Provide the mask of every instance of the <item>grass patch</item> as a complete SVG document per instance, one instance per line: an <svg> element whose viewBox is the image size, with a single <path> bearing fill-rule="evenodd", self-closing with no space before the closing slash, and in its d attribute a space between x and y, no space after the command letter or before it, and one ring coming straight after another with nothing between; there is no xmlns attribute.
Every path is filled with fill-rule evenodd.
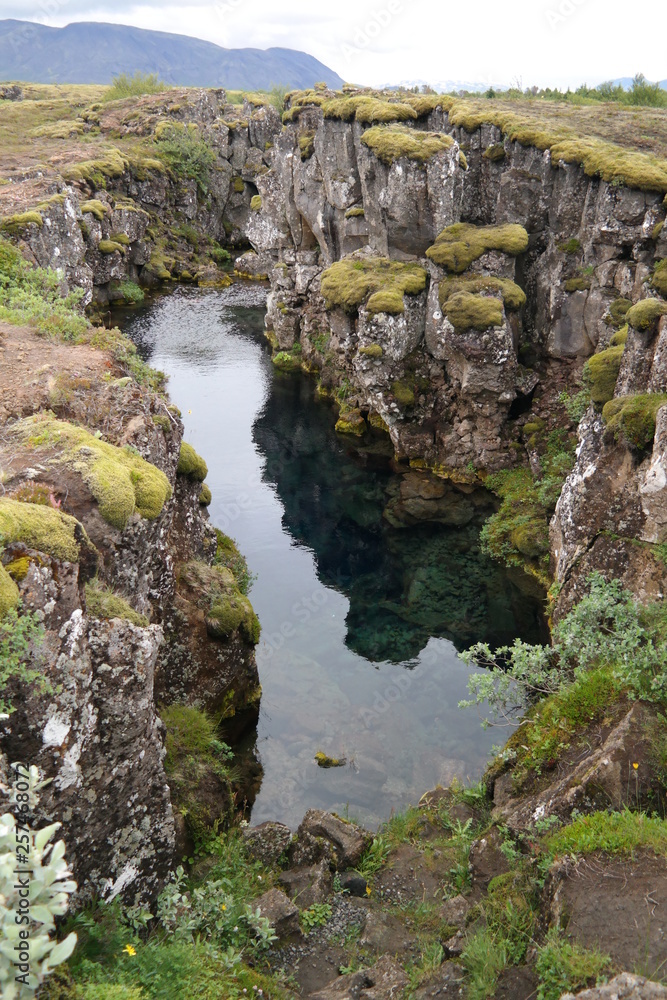
<svg viewBox="0 0 667 1000"><path fill-rule="evenodd" d="M383 258L372 258L364 260L345 259L336 263L323 274L321 287L327 309L340 308L353 315L364 302L371 315L381 312L397 315L404 312L404 295L418 295L426 289L427 273L419 264L402 263Z"/></svg>
<svg viewBox="0 0 667 1000"><path fill-rule="evenodd" d="M545 846L553 855L572 854L588 854L599 851L617 855L632 856L639 849L649 849L659 856L667 856L667 822L661 818L640 813L634 813L626 809L621 812L599 812L580 817L573 823L559 830L547 839Z"/></svg>
<svg viewBox="0 0 667 1000"><path fill-rule="evenodd" d="M442 231L436 240L435 244L426 251L428 257L437 264L444 267L451 272L459 274L466 270L473 262L489 251L493 250L516 256L524 252L528 246L528 234L523 227L513 224L479 227L465 223L456 223Z"/></svg>
<svg viewBox="0 0 667 1000"><path fill-rule="evenodd" d="M112 84L102 99L106 102L159 93L170 89L167 84L160 80L158 74L148 74L137 72L133 75L123 73L113 77Z"/></svg>
<svg viewBox="0 0 667 1000"><path fill-rule="evenodd" d="M441 152L451 148L455 141L448 135L443 133L427 132L406 128L376 126L363 133L361 140L383 163L390 165L400 158L405 158L423 164Z"/></svg>
<svg viewBox="0 0 667 1000"><path fill-rule="evenodd" d="M126 600L125 598L105 586L98 580L93 580L85 586L86 604L86 611L93 617L106 620L118 618L125 620L138 627L146 628L150 625L147 617L136 612Z"/></svg>
<svg viewBox="0 0 667 1000"><path fill-rule="evenodd" d="M538 1000L559 1000L566 992L577 992L587 986L595 985L602 976L612 968L611 959L598 950L586 949L577 944L573 944L565 940L555 931L550 931L545 944L538 951L536 967L540 982L537 994Z"/></svg>
<svg viewBox="0 0 667 1000"><path fill-rule="evenodd" d="M486 1000L494 995L497 982L501 973L510 963L506 942L502 937L488 928L483 928L470 937L461 956L461 963L467 972L467 1000Z"/></svg>
<svg viewBox="0 0 667 1000"><path fill-rule="evenodd" d="M652 444L655 434L657 413L660 408L667 405L667 394L639 394L613 399L606 403L602 412L604 422L617 441L621 440L630 446L639 450L644 450Z"/></svg>

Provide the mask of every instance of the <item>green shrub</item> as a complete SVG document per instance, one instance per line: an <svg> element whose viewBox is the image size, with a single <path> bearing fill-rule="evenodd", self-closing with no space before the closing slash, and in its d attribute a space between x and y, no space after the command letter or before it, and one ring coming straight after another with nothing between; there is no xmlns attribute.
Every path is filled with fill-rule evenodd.
<svg viewBox="0 0 667 1000"><path fill-rule="evenodd" d="M37 690L50 691L50 686L38 669L40 652L44 637L44 629L36 614L29 612L22 613L17 601L15 605L6 605L4 611L0 607L0 714L12 714L15 708L5 696L7 686L11 680L16 679L27 685L35 685Z"/></svg>
<svg viewBox="0 0 667 1000"><path fill-rule="evenodd" d="M103 100L110 101L164 92L170 88L160 80L157 74L147 74L138 71L132 76L125 73L114 76L111 87L104 96Z"/></svg>
<svg viewBox="0 0 667 1000"><path fill-rule="evenodd" d="M456 223L441 232L433 246L427 250L427 256L436 263L455 273L461 273L486 252L494 250L516 256L525 252L528 246L528 234L522 226L510 224L495 226L479 227L465 223Z"/></svg>
<svg viewBox="0 0 667 1000"><path fill-rule="evenodd" d="M654 440L658 410L667 404L667 394L639 394L612 399L605 404L602 413L603 419L609 431L613 433L617 440L622 440L632 447L642 450L650 446Z"/></svg>
<svg viewBox="0 0 667 1000"><path fill-rule="evenodd" d="M118 288L119 293L121 294L125 302L135 305L141 305L145 299L145 294L141 288L135 283L129 280L121 283Z"/></svg>
<svg viewBox="0 0 667 1000"><path fill-rule="evenodd" d="M609 400L613 399L615 389L621 367L625 348L620 344L592 356L584 365L583 376L584 386L589 390L591 399L597 406L604 406Z"/></svg>
<svg viewBox="0 0 667 1000"><path fill-rule="evenodd" d="M339 307L350 313L355 313L365 302L370 313L385 312L396 315L404 312L404 294L417 295L426 288L427 272L417 264L402 263L384 258L355 259L347 258L337 262L323 274L321 287L327 309Z"/></svg>
<svg viewBox="0 0 667 1000"><path fill-rule="evenodd" d="M211 171L216 161L216 154L202 137L198 127L194 124L184 125L180 123L161 122L156 130L155 140L158 153L177 177L191 179L196 181L200 195L205 196L208 192Z"/></svg>
<svg viewBox="0 0 667 1000"><path fill-rule="evenodd" d="M494 995L497 982L501 972L509 965L509 957L506 942L498 935L488 928L483 928L470 937L461 956L461 962L467 973L467 988L466 995L469 1000L486 1000Z"/></svg>

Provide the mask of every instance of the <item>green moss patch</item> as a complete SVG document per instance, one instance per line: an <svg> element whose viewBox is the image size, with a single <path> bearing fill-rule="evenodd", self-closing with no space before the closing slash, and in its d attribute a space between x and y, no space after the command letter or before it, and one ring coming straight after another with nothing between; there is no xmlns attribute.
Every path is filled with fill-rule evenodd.
<svg viewBox="0 0 667 1000"><path fill-rule="evenodd" d="M57 559L74 563L78 561L80 556L80 545L88 539L81 525L76 519L54 508L38 504L25 503L4 498L0 502L0 542L7 544L20 541L29 547L45 553Z"/></svg>
<svg viewBox="0 0 667 1000"><path fill-rule="evenodd" d="M651 278L651 283L654 289L662 296L667 298L667 259L663 259L657 264Z"/></svg>
<svg viewBox="0 0 667 1000"><path fill-rule="evenodd" d="M255 645L259 642L260 634L260 623L248 598L239 592L223 595L213 601L206 619L207 629L213 637L226 640L232 637L236 632L240 632L246 642Z"/></svg>
<svg viewBox="0 0 667 1000"><path fill-rule="evenodd" d="M8 612L18 606L20 599L19 590L16 583L9 574L3 565L0 563L0 619L4 618ZM2 522L2 512L0 508L0 525Z"/></svg>
<svg viewBox="0 0 667 1000"><path fill-rule="evenodd" d="M125 254L125 246L121 243L115 240L107 239L102 239L98 245L98 251L104 255L111 255L115 253Z"/></svg>
<svg viewBox="0 0 667 1000"><path fill-rule="evenodd" d="M628 311L632 306L632 300L625 298L618 298L612 302L605 317L605 322L609 325L615 327L623 326L626 322L626 318Z"/></svg>
<svg viewBox="0 0 667 1000"><path fill-rule="evenodd" d="M628 310L625 318L628 324L635 329L643 332L651 329L654 325L662 316L667 314L667 303L656 299L646 299L641 301Z"/></svg>
<svg viewBox="0 0 667 1000"><path fill-rule="evenodd" d="M67 465L80 474L98 503L101 516L109 523L122 531L135 512L148 519L153 519L159 516L166 502L171 496L171 488L165 474L128 448L122 449L100 440L81 427L43 415L38 415L19 422L12 429L12 435L25 444L40 450L53 449L58 453L54 461Z"/></svg>
<svg viewBox="0 0 667 1000"><path fill-rule="evenodd" d="M0 230L10 236L18 236L31 225L36 225L39 229L43 228L44 222L40 213L36 211L27 211L27 212L13 215L4 219L0 223Z"/></svg>
<svg viewBox="0 0 667 1000"><path fill-rule="evenodd" d="M378 344L373 344L369 345L366 345L359 348L359 354L365 357L376 359L382 358L383 354L383 348Z"/></svg>
<svg viewBox="0 0 667 1000"><path fill-rule="evenodd" d="M251 200L251 210L255 212L259 212L262 207L262 199L261 195L254 195Z"/></svg>
<svg viewBox="0 0 667 1000"><path fill-rule="evenodd" d="M383 163L390 165L402 157L423 164L439 153L451 148L455 141L447 134L431 132L425 132L407 128L375 126L363 134L361 140Z"/></svg>
<svg viewBox="0 0 667 1000"><path fill-rule="evenodd" d="M487 148L482 155L486 159L491 162L500 162L506 158L506 151L503 143L497 143L487 147Z"/></svg>
<svg viewBox="0 0 667 1000"><path fill-rule="evenodd" d="M360 206L356 206L347 210L345 214L345 219L358 218L363 218L365 215L365 209Z"/></svg>
<svg viewBox="0 0 667 1000"><path fill-rule="evenodd" d="M104 158L82 161L64 169L63 174L64 180L72 182L85 183L96 189L104 189L108 180L122 176L129 167L129 160L116 148L110 148Z"/></svg>
<svg viewBox="0 0 667 1000"><path fill-rule="evenodd" d="M655 434L657 414L660 408L667 405L667 394L640 394L613 399L605 404L602 413L603 419L609 431L613 432L617 440L622 439L632 447L642 450L652 445Z"/></svg>
<svg viewBox="0 0 667 1000"><path fill-rule="evenodd" d="M301 370L302 362L301 353L292 351L277 351L272 358L272 362L277 369L284 372L295 372Z"/></svg>
<svg viewBox="0 0 667 1000"><path fill-rule="evenodd" d="M399 380L392 383L391 390L394 397L401 407L409 408L415 405L415 393L414 389L408 382Z"/></svg>
<svg viewBox="0 0 667 1000"><path fill-rule="evenodd" d="M361 96L337 98L327 101L322 105L324 117L347 121L355 120L364 123L405 121L419 117L416 110L407 103L393 102L366 95Z"/></svg>
<svg viewBox="0 0 667 1000"><path fill-rule="evenodd" d="M204 483L201 490L199 497L199 503L201 506L208 507L212 502L212 493L209 486Z"/></svg>
<svg viewBox="0 0 667 1000"><path fill-rule="evenodd" d="M145 628L150 624L147 617L136 612L125 598L106 587L96 580L86 585L85 591L86 599L86 607L88 614L99 619L110 620L117 618L125 620L138 627Z"/></svg>
<svg viewBox="0 0 667 1000"><path fill-rule="evenodd" d="M584 385L590 392L591 399L596 405L603 406L613 397L621 366L625 348L620 344L592 356L586 363L583 371Z"/></svg>
<svg viewBox="0 0 667 1000"><path fill-rule="evenodd" d="M629 327L627 324L621 328L610 338L610 346L614 347L623 346L627 344L629 333Z"/></svg>
<svg viewBox="0 0 667 1000"><path fill-rule="evenodd" d="M337 433L345 434L358 437L362 437L365 433L367 428L366 422L361 412L358 408L343 406L336 424L335 429Z"/></svg>
<svg viewBox="0 0 667 1000"><path fill-rule="evenodd" d="M102 202L96 199L92 199L81 204L81 210L82 214L92 214L98 221L102 222L106 214L110 213L110 208Z"/></svg>
<svg viewBox="0 0 667 1000"><path fill-rule="evenodd" d="M575 237L571 238L558 244L557 248L560 252L572 255L578 254L582 249L582 245L579 239Z"/></svg>
<svg viewBox="0 0 667 1000"><path fill-rule="evenodd" d="M365 260L345 259L336 263L323 274L321 287L327 309L341 308L350 313L354 313L365 303L370 314L385 312L391 314L404 313L404 294L417 295L426 289L427 273L420 265L396 262L385 258L370 258Z"/></svg>
<svg viewBox="0 0 667 1000"><path fill-rule="evenodd" d="M178 475L184 476L190 479L203 483L208 474L208 467L205 461L195 450L190 444L182 441L177 469Z"/></svg>
<svg viewBox="0 0 667 1000"><path fill-rule="evenodd" d="M444 309L446 317L456 330L463 331L471 329L483 331L491 327L498 327L503 325L503 305L500 299L488 296L473 294L463 291L452 295L447 299Z"/></svg>
<svg viewBox="0 0 667 1000"><path fill-rule="evenodd" d="M466 276L446 279L439 284L439 300L441 308L445 311L447 303L453 295L463 292L473 295L477 295L481 292L499 293L505 307L506 311L518 311L526 304L526 295L518 285L509 279L500 279L489 276Z"/></svg>
<svg viewBox="0 0 667 1000"><path fill-rule="evenodd" d="M565 288L566 292L570 293L589 290L592 282L590 277L584 276L576 276L565 281Z"/></svg>
<svg viewBox="0 0 667 1000"><path fill-rule="evenodd" d="M529 241L527 232L523 227L513 224L479 227L465 223L457 223L444 230L438 237L434 245L427 250L427 256L436 263L454 273L462 273L476 260L489 251L493 250L516 256L526 251Z"/></svg>
<svg viewBox="0 0 667 1000"><path fill-rule="evenodd" d="M315 151L315 133L312 131L308 131L299 136L299 146L301 158L302 161L306 161L312 157Z"/></svg>

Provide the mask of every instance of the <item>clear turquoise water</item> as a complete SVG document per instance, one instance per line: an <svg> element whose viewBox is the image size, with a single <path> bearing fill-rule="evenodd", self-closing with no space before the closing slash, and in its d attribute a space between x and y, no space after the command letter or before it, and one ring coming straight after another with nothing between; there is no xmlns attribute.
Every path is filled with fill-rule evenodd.
<svg viewBox="0 0 667 1000"><path fill-rule="evenodd" d="M257 734L246 742L246 752L257 749L265 774L252 813L253 824L274 818L296 827L308 807L345 811L372 826L412 802L434 785L479 777L494 744L507 734L482 731L476 712L459 710L469 671L456 652L475 641L506 642L517 636L537 640L542 628L540 604L478 551L480 521L456 530L433 524L397 530L383 518L383 510L396 491L399 477L390 470L382 437L360 454L334 433L334 409L314 396L314 382L306 376L276 374L263 333L263 312L256 287L239 286L223 291L180 290L126 319L123 325L152 364L168 373L170 394L183 413L187 439L207 460L213 500L210 510L213 522L238 541L256 578L250 595L264 628L257 656L264 694ZM344 769L318 769L313 757L318 750L349 761Z"/></svg>

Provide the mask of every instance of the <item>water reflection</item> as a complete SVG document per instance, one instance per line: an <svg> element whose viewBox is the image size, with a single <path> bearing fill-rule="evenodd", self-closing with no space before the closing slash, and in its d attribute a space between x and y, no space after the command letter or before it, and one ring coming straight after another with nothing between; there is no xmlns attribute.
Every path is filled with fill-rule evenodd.
<svg viewBox="0 0 667 1000"><path fill-rule="evenodd" d="M207 458L212 496L211 519L239 542L257 578L250 595L264 628L257 658L264 692L258 731L245 749L260 753L265 776L251 816L254 823L276 818L295 826L309 807L345 810L373 826L438 783L479 775L499 734L481 732L477 715L456 708L465 694L468 671L455 650L479 639L503 643L518 635L531 640L540 634L540 601L526 595L504 571L481 555L477 538L489 501L485 495L433 498L389 468L386 439L375 438L366 450L355 451L335 434L332 407L316 399L311 378L276 375L263 334L263 311L256 286L237 286L223 292L181 290L126 318L124 325L146 358L170 375L170 394L183 412L187 439ZM434 503L450 514L455 503L458 528L434 523L397 527ZM312 759L318 749L349 762L342 770L321 771Z"/></svg>

